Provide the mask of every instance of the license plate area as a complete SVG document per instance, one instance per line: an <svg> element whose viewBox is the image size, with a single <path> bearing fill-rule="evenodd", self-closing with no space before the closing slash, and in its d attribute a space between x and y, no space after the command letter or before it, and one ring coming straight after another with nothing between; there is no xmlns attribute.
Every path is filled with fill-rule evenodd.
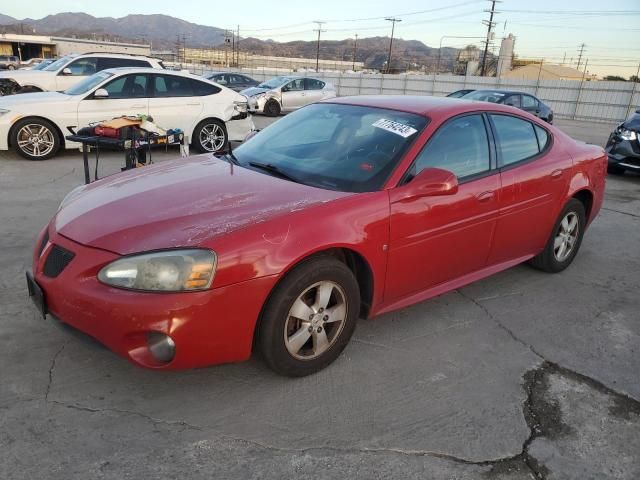
<svg viewBox="0 0 640 480"><path fill-rule="evenodd" d="M29 296L32 300L36 306L42 317L42 318L46 318L47 310L45 296L43 291L37 283L30 272L26 272L26 277Z"/></svg>

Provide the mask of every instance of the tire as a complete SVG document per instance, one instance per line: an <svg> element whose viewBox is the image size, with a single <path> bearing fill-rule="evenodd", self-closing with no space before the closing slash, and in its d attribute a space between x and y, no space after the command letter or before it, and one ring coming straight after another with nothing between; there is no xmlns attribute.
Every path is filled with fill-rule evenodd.
<svg viewBox="0 0 640 480"><path fill-rule="evenodd" d="M215 119L205 119L197 125L194 130L193 137L191 144L193 148L202 153L213 153L227 150L228 144L228 135L226 127L222 121Z"/></svg>
<svg viewBox="0 0 640 480"><path fill-rule="evenodd" d="M334 361L346 346L354 331L359 314L360 304L360 291L357 281L352 272L345 264L330 256L322 255L305 261L290 271L274 290L264 307L258 332L258 344L267 365L278 374L293 377L305 376L319 371ZM292 310L300 315L292 315Z"/></svg>
<svg viewBox="0 0 640 480"><path fill-rule="evenodd" d="M13 127L11 131L11 143L16 153L29 160L39 161L48 159L52 157L57 153L61 146L61 139L57 129L54 124L47 120L39 118L26 118L17 122Z"/></svg>
<svg viewBox="0 0 640 480"><path fill-rule="evenodd" d="M607 172L610 174L617 175L622 175L625 173L626 169L615 164L608 164L607 168Z"/></svg>
<svg viewBox="0 0 640 480"><path fill-rule="evenodd" d="M11 65L10 64L7 68L9 69L7 70L15 70L15 66Z"/></svg>
<svg viewBox="0 0 640 480"><path fill-rule="evenodd" d="M265 115L272 117L276 117L280 115L281 111L281 108L279 104L276 100L268 100L264 107L264 111Z"/></svg>
<svg viewBox="0 0 640 480"><path fill-rule="evenodd" d="M531 265L543 271L551 273L557 273L568 267L572 262L580 248L584 233L586 222L585 209L583 203L574 198L566 204L554 226L552 233L543 251L530 261ZM573 223L575 219L575 227L571 228Z"/></svg>

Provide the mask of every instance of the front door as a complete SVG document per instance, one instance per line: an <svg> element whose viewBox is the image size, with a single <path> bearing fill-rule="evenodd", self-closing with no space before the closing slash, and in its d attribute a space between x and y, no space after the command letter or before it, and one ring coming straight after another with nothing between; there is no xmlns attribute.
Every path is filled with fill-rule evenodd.
<svg viewBox="0 0 640 480"><path fill-rule="evenodd" d="M281 97L282 109L288 111L297 109L307 104L306 99L306 94L304 84L304 79L300 78L291 81L282 87L281 92Z"/></svg>
<svg viewBox="0 0 640 480"><path fill-rule="evenodd" d="M457 175L460 184L458 192L453 195L417 198L403 201L403 185L390 190L390 238L385 297L385 301L394 301L483 268L486 264L491 245L498 209L497 195L500 185L499 175L492 167L493 154L488 134L488 122L482 114L460 116L450 120L436 131L409 170L413 176L426 167L435 167L448 170Z"/></svg>
<svg viewBox="0 0 640 480"><path fill-rule="evenodd" d="M106 98L94 98L93 93L78 104L78 128L85 127L91 123L108 120L125 115L148 114L148 98L149 76L145 74L132 74L119 77L101 87L110 95Z"/></svg>

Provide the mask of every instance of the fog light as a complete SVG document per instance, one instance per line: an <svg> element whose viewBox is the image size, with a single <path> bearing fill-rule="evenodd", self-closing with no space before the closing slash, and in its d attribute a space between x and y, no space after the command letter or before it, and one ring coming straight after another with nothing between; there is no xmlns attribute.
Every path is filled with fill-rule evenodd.
<svg viewBox="0 0 640 480"><path fill-rule="evenodd" d="M153 357L158 361L164 363L170 362L175 357L175 343L171 337L159 332L149 332L147 335L147 346Z"/></svg>

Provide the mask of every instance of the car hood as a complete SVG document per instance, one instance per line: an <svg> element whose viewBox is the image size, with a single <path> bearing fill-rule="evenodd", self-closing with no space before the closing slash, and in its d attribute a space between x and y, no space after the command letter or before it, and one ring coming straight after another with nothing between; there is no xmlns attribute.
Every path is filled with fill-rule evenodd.
<svg viewBox="0 0 640 480"><path fill-rule="evenodd" d="M32 93L28 93L4 96L0 97L0 108L9 108L17 106L17 110L23 110L20 107L28 105L36 105L45 104L49 105L53 102L66 102L73 98L73 96L64 94L59 92L36 92Z"/></svg>
<svg viewBox="0 0 640 480"><path fill-rule="evenodd" d="M55 231L76 242L123 255L166 248L202 246L215 238L255 224L318 204L327 202L352 194L321 189L291 182L228 163L206 154L137 169L112 176L80 188L55 216Z"/></svg>
<svg viewBox="0 0 640 480"><path fill-rule="evenodd" d="M42 78L49 77L56 72L49 72L41 70L35 70L18 69L14 70L4 70L0 71L0 78L14 78L19 79L22 81L27 78Z"/></svg>
<svg viewBox="0 0 640 480"><path fill-rule="evenodd" d="M271 91L271 89L258 87L251 87L239 92L248 97L249 97L261 94L266 92Z"/></svg>

